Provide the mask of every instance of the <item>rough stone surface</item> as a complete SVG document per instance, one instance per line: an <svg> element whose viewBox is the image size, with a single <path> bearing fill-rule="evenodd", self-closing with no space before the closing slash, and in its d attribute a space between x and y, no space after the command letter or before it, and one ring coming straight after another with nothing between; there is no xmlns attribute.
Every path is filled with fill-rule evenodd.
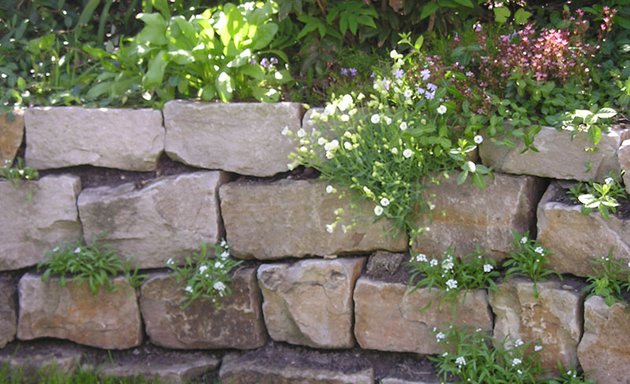
<svg viewBox="0 0 630 384"><path fill-rule="evenodd" d="M564 193L557 183L552 183L543 197L538 207L538 240L554 252L549 256L550 268L559 273L568 273L579 276L593 275L593 261L597 258L607 255L611 249L614 256L630 263L630 229L625 220L622 220L611 214L608 220L603 219L596 211L586 216L582 214L579 205L569 205L565 203L554 201L556 195Z"/></svg>
<svg viewBox="0 0 630 384"><path fill-rule="evenodd" d="M630 326L630 313L624 304L616 303L612 307L608 307L600 296L593 296L586 300L584 307L584 334L578 348L578 358L587 378L599 384L627 384L630 377Z"/></svg>
<svg viewBox="0 0 630 384"><path fill-rule="evenodd" d="M574 367L578 365L577 354L577 346L582 334L582 308L583 296L579 290L556 281L537 282L538 298L534 294L534 285L531 281L523 279L518 279L498 284L497 290L489 292L489 299L495 316L494 339L499 342L508 337L512 340L520 339L532 342L543 347L539 354L543 367L557 374L558 363L562 363L566 367Z"/></svg>
<svg viewBox="0 0 630 384"><path fill-rule="evenodd" d="M223 185L220 190L221 206L228 242L234 255L243 258L254 258L266 260L288 257L303 257L308 255L323 256L354 252L364 252L381 249L393 251L406 251L407 241L404 235L392 236L393 226L384 220L373 223L374 215L371 208L365 206L355 226L345 234L338 226L332 234L327 232L326 225L335 222L335 209L342 208L351 212L348 201L339 199L335 194L325 193L326 184L317 180L282 180L274 183L258 182L236 182Z"/></svg>
<svg viewBox="0 0 630 384"><path fill-rule="evenodd" d="M14 110L11 117L8 113L0 113L0 168L7 162L13 162L14 159L22 142L24 133L24 114L23 110Z"/></svg>
<svg viewBox="0 0 630 384"><path fill-rule="evenodd" d="M31 378L34 380L38 377L38 373L54 367L55 371L64 374L72 374L80 365L83 358L83 351L75 345L71 345L63 343L52 345L18 345L0 353L0 366L7 365L11 368L22 372L27 379Z"/></svg>
<svg viewBox="0 0 630 384"><path fill-rule="evenodd" d="M96 296L92 294L86 283L78 283L72 279L68 279L66 287L60 287L58 278L52 278L47 282L41 281L41 276L29 273L22 277L18 285L19 299L18 339L25 340L47 337L66 339L80 344L107 349L124 349L140 345L143 337L141 320L135 291L124 278L118 277L113 280L115 290L111 292L101 289Z"/></svg>
<svg viewBox="0 0 630 384"><path fill-rule="evenodd" d="M301 127L302 107L297 103L232 103L228 104L179 101L172 101L165 104L164 113L166 132L165 151L171 158L193 166L211 169L219 169L240 174L264 177L287 171L288 155L295 150L295 144L292 139L281 134L284 126L295 132Z"/></svg>
<svg viewBox="0 0 630 384"><path fill-rule="evenodd" d="M239 355L229 355L224 357L219 376L221 383L228 384L254 383L259 384L292 384L296 383L313 384L374 384L374 374L373 369L368 362L358 358L351 358L346 354L314 351L296 350L273 346ZM347 363L352 360L352 364Z"/></svg>
<svg viewBox="0 0 630 384"><path fill-rule="evenodd" d="M437 378L433 377L430 377L426 379L414 380L407 380L396 378L391 378L387 377L389 378L384 378L380 380L379 384L439 384L440 382Z"/></svg>
<svg viewBox="0 0 630 384"><path fill-rule="evenodd" d="M31 266L43 261L46 252L63 242L69 242L79 240L81 236L81 229L76 204L76 199L81 187L79 178L70 176L48 176L36 181L26 182L16 186L6 181L0 181L0 206L3 212L0 221L0 270L7 270L18 269Z"/></svg>
<svg viewBox="0 0 630 384"><path fill-rule="evenodd" d="M273 340L319 348L349 348L355 345L352 333L353 308L352 293L356 281L365 262L365 258L353 258L351 259L321 260L313 259L300 261L294 264L269 264L261 265L258 270L258 280L263 296L263 312L268 332Z"/></svg>
<svg viewBox="0 0 630 384"><path fill-rule="evenodd" d="M369 257L366 268L366 272L368 275L381 274L386 274L391 275L395 274L398 269L405 259L407 255L400 253L395 253L379 251Z"/></svg>
<svg viewBox="0 0 630 384"><path fill-rule="evenodd" d="M135 361L129 362L121 360L103 365L98 367L98 371L101 375L109 377L132 378L140 376L148 380L156 380L164 384L183 384L201 376L210 371L214 370L219 367L220 361L216 357L199 353L183 353L179 356L175 357L170 353L170 360L165 362L161 359L148 356L141 361Z"/></svg>
<svg viewBox="0 0 630 384"><path fill-rule="evenodd" d="M131 183L115 187L102 187L87 189L80 194L78 201L79 211L86 241L98 238L120 252L121 255L135 261L140 268L150 268L163 267L169 258L173 258L176 263L182 263L185 257L198 250L202 242L215 243L221 238L222 230L219 212L218 189L225 178L225 174L218 172L197 172L167 177L158 180L139 190Z"/></svg>
<svg viewBox="0 0 630 384"><path fill-rule="evenodd" d="M539 152L528 151L523 154L524 144L520 143L513 148L498 145L489 140L485 140L480 147L480 153L483 163L500 172L531 175L560 179L566 179L587 181L595 179L600 180L604 179L612 171L617 173L620 169L617 153L623 140L628 137L628 130L612 130L608 133L602 135L597 151L584 151L593 146L586 134L579 134L572 141L570 132L558 130L552 127L543 127L534 140L534 144Z"/></svg>
<svg viewBox="0 0 630 384"><path fill-rule="evenodd" d="M256 280L256 268L244 268L236 271L232 279L232 295L224 299L219 309L207 300L196 300L187 308L182 307L186 299L183 285L177 283L172 274L157 273L142 285L140 304L148 335L152 343L159 346L178 349L217 349L222 348L245 349L253 349L264 345L267 340L267 336L261 312L261 296Z"/></svg>
<svg viewBox="0 0 630 384"><path fill-rule="evenodd" d="M454 309L452 303L444 301L440 302L439 293L428 289L419 289L409 293L406 284L383 282L362 277L357 281L354 293L355 311L355 336L360 346L365 349L372 349L384 351L411 352L422 354L435 354L443 351L443 346L437 343L433 327L441 328L453 323L491 331L493 322L486 291L478 290L469 292L458 301Z"/></svg>
<svg viewBox="0 0 630 384"><path fill-rule="evenodd" d="M0 277L0 349L15 338L17 327L16 300L16 288L13 279Z"/></svg>
<svg viewBox="0 0 630 384"><path fill-rule="evenodd" d="M458 186L454 177L438 185L430 187L426 195L435 203L432 219L424 218L418 221L419 226L429 229L415 239L414 252L420 252L438 257L450 247L454 247L457 254L464 254L474 251L476 244L497 259L505 258L510 249L514 230L522 232L535 229L535 209L544 190L545 182L535 177L503 175L496 173L494 180L488 180L486 189L479 189L468 183Z"/></svg>
<svg viewBox="0 0 630 384"><path fill-rule="evenodd" d="M78 107L37 107L27 109L25 115L26 137L26 163L32 167L39 169L58 168L81 165L89 165L135 171L150 171L156 169L158 159L164 147L164 129L162 125L162 116L159 110L143 109L111 109L103 108L93 109Z"/></svg>
<svg viewBox="0 0 630 384"><path fill-rule="evenodd" d="M623 175L623 180L625 185L626 191L630 191L630 140L624 140L618 152L618 158L620 165L621 169L625 171Z"/></svg>

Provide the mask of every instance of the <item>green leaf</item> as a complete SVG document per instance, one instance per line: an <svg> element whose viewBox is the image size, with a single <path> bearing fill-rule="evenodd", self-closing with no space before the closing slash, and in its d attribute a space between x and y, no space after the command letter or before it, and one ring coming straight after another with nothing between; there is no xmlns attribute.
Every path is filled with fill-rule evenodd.
<svg viewBox="0 0 630 384"><path fill-rule="evenodd" d="M221 72L215 82L216 89L220 97L223 102L227 102L231 100L233 93L233 89L232 78L225 72Z"/></svg>
<svg viewBox="0 0 630 384"><path fill-rule="evenodd" d="M462 185L466 180L468 176L468 172L469 171L465 170L458 175L457 180L457 185Z"/></svg>
<svg viewBox="0 0 630 384"><path fill-rule="evenodd" d="M278 26L274 23L270 23L268 24L262 25L258 27L256 34L253 40L254 42L252 49L255 50L260 50L268 46L271 42L276 34L278 30Z"/></svg>
<svg viewBox="0 0 630 384"><path fill-rule="evenodd" d="M617 115L617 111L611 108L601 108L596 114L599 118L608 119L613 117Z"/></svg>
<svg viewBox="0 0 630 384"><path fill-rule="evenodd" d="M438 4L434 2L430 2L422 7L420 18L422 20L430 16L439 10L439 8L440 8Z"/></svg>
<svg viewBox="0 0 630 384"><path fill-rule="evenodd" d="M423 34L422 36L421 34L415 42L414 45L414 49L418 50L419 51L422 47L424 40Z"/></svg>
<svg viewBox="0 0 630 384"><path fill-rule="evenodd" d="M245 49L247 50L242 51L239 55L229 62L227 63L227 67L230 68L235 68L240 67L246 64L251 60L252 54L251 50L249 49Z"/></svg>
<svg viewBox="0 0 630 384"><path fill-rule="evenodd" d="M148 89L162 86L162 84L166 67L168 63L165 59L166 51L162 50L156 56L151 59L149 63L147 72L143 78L143 85Z"/></svg>
<svg viewBox="0 0 630 384"><path fill-rule="evenodd" d="M470 0L454 0L454 2L460 5L470 8L474 8L474 5L472 1Z"/></svg>
<svg viewBox="0 0 630 384"><path fill-rule="evenodd" d="M158 45L167 45L166 33L167 29L167 24L164 18L158 13L150 13L152 14L141 13L137 17L145 23L145 27L140 31L135 39L141 43L148 43Z"/></svg>
<svg viewBox="0 0 630 384"><path fill-rule="evenodd" d="M508 8L504 7L498 7L494 8L495 21L499 24L505 24L507 21L511 14L510 10Z"/></svg>
<svg viewBox="0 0 630 384"><path fill-rule="evenodd" d="M514 15L514 19L516 23L522 25L526 24L528 20L532 15L532 13L527 11L523 8L521 8L516 11Z"/></svg>
<svg viewBox="0 0 630 384"><path fill-rule="evenodd" d="M77 23L78 26L86 25L92 18L94 12L97 7L100 3L100 0L89 0L87 4L84 6L83 11L82 11Z"/></svg>

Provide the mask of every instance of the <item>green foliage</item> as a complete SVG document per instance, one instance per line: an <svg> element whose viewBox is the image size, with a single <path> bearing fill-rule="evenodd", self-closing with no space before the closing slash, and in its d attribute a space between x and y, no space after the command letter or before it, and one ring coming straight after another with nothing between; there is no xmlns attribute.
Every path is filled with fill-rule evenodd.
<svg viewBox="0 0 630 384"><path fill-rule="evenodd" d="M593 269L594 275L586 277L589 284L586 288L589 296L594 295L603 297L606 304L610 307L617 302L624 302L622 295L623 291L630 292L630 265L627 265L625 261L614 257L611 249L607 256L603 256L595 260Z"/></svg>
<svg viewBox="0 0 630 384"><path fill-rule="evenodd" d="M504 340L492 347L492 338L480 329L473 331L451 327L436 334L436 339L445 346L446 352L430 359L436 363L441 380L445 382L455 379L457 383L478 383L491 384L508 383L515 384L536 383L542 372L539 356L536 352L537 348L531 353L525 353L531 345L520 340Z"/></svg>
<svg viewBox="0 0 630 384"><path fill-rule="evenodd" d="M42 280L47 281L53 276L59 277L60 286L65 286L68 278L72 278L80 283L86 282L92 294L96 295L101 287L105 287L110 291L114 289L113 279L120 274L124 274L132 286L138 286L143 276L138 275L130 262L122 260L116 252L106 246L98 244L98 240L94 240L91 244L85 244L79 242L57 246L47 254L47 259L38 265L38 270L44 270Z"/></svg>
<svg viewBox="0 0 630 384"><path fill-rule="evenodd" d="M38 171L30 167L25 165L23 159L18 157L15 162L15 166L10 166L13 164L9 161L6 161L4 165L0 170L0 178L4 178L11 182L12 184L16 186L20 184L24 181L29 181L38 179L39 175Z"/></svg>
<svg viewBox="0 0 630 384"><path fill-rule="evenodd" d="M548 277L555 274L548 266L549 262L548 258L551 254L551 251L542 246L537 240L529 238L528 231L521 235L518 231L513 231L513 249L510 253L510 257L502 264L506 268L505 277L510 278L514 276L522 276L530 278L534 284L534 295L538 297L537 282L542 281Z"/></svg>
<svg viewBox="0 0 630 384"><path fill-rule="evenodd" d="M230 258L229 248L226 242L222 241L221 243L213 246L214 252L211 256L207 252L207 245L203 242L199 252L187 257L184 266L177 266L172 259L167 260L167 265L174 273L178 282L187 284L184 290L188 298L183 305L187 307L196 300L201 299L206 299L211 301L215 305L220 306L221 302L221 298L231 295L231 290L230 286L231 280L230 272L243 262Z"/></svg>
<svg viewBox="0 0 630 384"><path fill-rule="evenodd" d="M562 373L561 376L553 378L543 381L544 384L596 384L593 381L585 379L582 374L581 374L575 369L562 369Z"/></svg>
<svg viewBox="0 0 630 384"><path fill-rule="evenodd" d="M14 369L5 364L0 366L0 384L19 384L32 382L40 384L92 384L96 383L101 384L159 384L161 380L153 379L146 379L142 377L129 378L107 377L100 375L96 372L82 369L77 371L70 375L64 373L54 366L43 368L32 374L26 374L20 369Z"/></svg>
<svg viewBox="0 0 630 384"><path fill-rule="evenodd" d="M127 43L123 43L117 52L111 53L92 47L86 49L100 60L105 69L88 93L90 99L106 98L106 103L125 102L130 99L136 102L146 101L158 106L174 98L198 98L202 100L220 100L225 102L235 99L240 100L277 101L280 97L278 87L291 81L288 70L276 68L277 59L260 58L259 53L269 46L279 27L271 21L274 10L271 3L249 3L238 6L230 3L207 10L188 19L178 15L169 18L159 13L142 13L137 16L144 24L144 28ZM282 56L282 52L269 52Z"/></svg>
<svg viewBox="0 0 630 384"><path fill-rule="evenodd" d="M453 256L451 250L447 251L440 260L434 259L429 260L425 254L419 254L411 258L408 264L411 276L409 284L412 290L423 288L436 288L444 291L445 299L455 301L460 292L475 289L492 289L496 287L494 280L500 276L496 269L494 260L484 255L478 248L476 251L461 258Z"/></svg>
<svg viewBox="0 0 630 384"><path fill-rule="evenodd" d="M571 131L574 136L581 132L586 132L590 140L596 147L599 143L603 133L607 133L610 129L610 123L602 124L602 120L609 120L618 114L613 108L600 108L596 113L589 110L584 110L578 109L571 113L567 113L567 117L563 123L563 129Z"/></svg>
<svg viewBox="0 0 630 384"><path fill-rule="evenodd" d="M575 200L582 204L581 210L583 214L587 215L596 209L604 219L608 219L610 214L615 213L619 203L619 199L628 200L628 194L622 184L614 176L610 176L605 179L604 183L588 182L579 182L568 190L568 194Z"/></svg>

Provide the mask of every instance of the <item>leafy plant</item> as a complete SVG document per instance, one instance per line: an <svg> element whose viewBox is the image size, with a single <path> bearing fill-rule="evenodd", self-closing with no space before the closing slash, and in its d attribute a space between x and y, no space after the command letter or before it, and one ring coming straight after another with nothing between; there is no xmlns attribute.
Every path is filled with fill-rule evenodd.
<svg viewBox="0 0 630 384"><path fill-rule="evenodd" d="M577 369L572 368L570 369L562 369L562 374L558 377L548 379L543 382L545 384L595 384L595 382L584 378L583 375L578 372Z"/></svg>
<svg viewBox="0 0 630 384"><path fill-rule="evenodd" d="M91 292L96 295L101 287L105 287L110 291L114 289L113 278L121 274L125 275L131 285L137 287L143 278L132 266L130 262L122 260L120 256L114 250L102 245L95 240L87 245L79 242L58 246L47 253L47 259L38 265L37 270L44 270L42 280L47 281L53 276L58 276L60 285L65 286L68 278L72 278L80 283L86 282Z"/></svg>
<svg viewBox="0 0 630 384"><path fill-rule="evenodd" d="M4 166L0 170L0 177L4 178L11 182L13 185L17 185L24 181L28 181L35 180L39 178L39 174L37 170L25 165L23 159L18 157L15 162L15 166L12 167L12 162L8 160L4 162Z"/></svg>
<svg viewBox="0 0 630 384"><path fill-rule="evenodd" d="M537 282L542 281L548 277L555 274L548 266L549 262L548 258L551 254L550 250L542 246L537 240L529 238L528 231L521 235L518 231L513 231L513 249L510 253L510 257L502 264L506 268L506 278L510 278L514 276L525 276L533 281L534 295L538 297Z"/></svg>
<svg viewBox="0 0 630 384"><path fill-rule="evenodd" d="M243 262L230 258L229 248L226 242L223 241L219 244L213 246L214 254L209 256L206 243L202 243L199 252L187 257L184 266L177 266L172 258L167 261L167 265L174 273L178 282L187 284L184 290L188 298L183 305L187 307L196 300L201 299L209 299L214 305L221 306L220 298L226 297L232 294L230 286L231 281L230 272Z"/></svg>
<svg viewBox="0 0 630 384"><path fill-rule="evenodd" d="M111 53L95 48L87 48L91 54L100 59L105 69L88 93L88 97L95 99L105 98L111 103L120 98L123 104L129 99L150 101L158 106L176 97L209 100L219 99L225 102L235 99L242 100L279 101L280 95L278 87L291 81L288 70L277 68L278 58L260 57L261 53L271 42L279 27L270 20L274 10L271 2L263 3L251 3L236 6L230 3L209 9L188 19L181 16L168 17L159 13L142 13L137 16L144 24L144 28L128 42L121 45L118 51ZM288 61L281 51L273 53Z"/></svg>
<svg viewBox="0 0 630 384"><path fill-rule="evenodd" d="M578 132L586 132L594 145L598 145L601 140L602 133L607 133L610 129L610 124L602 124L602 120L609 120L618 114L613 108L601 108L596 112L592 112L589 110L584 110L578 109L571 113L567 113L567 118L563 123L563 129L571 131L573 136L577 135Z"/></svg>
<svg viewBox="0 0 630 384"><path fill-rule="evenodd" d="M440 260L434 258L428 259L426 255L419 254L411 258L408 263L411 274L409 284L412 290L423 288L436 288L444 291L446 299L455 300L461 291L476 289L492 289L496 287L494 280L500 276L496 268L494 260L483 255L482 251L478 250L461 258L452 255L452 250L448 250Z"/></svg>
<svg viewBox="0 0 630 384"><path fill-rule="evenodd" d="M581 212L587 215L596 209L604 219L608 219L610 214L615 213L619 203L618 199L628 199L628 194L623 185L613 177L610 176L605 179L604 183L589 182L587 183L580 182L569 189L568 194L577 201L582 204Z"/></svg>
<svg viewBox="0 0 630 384"><path fill-rule="evenodd" d="M595 274L586 278L589 285L585 288L589 296L594 295L603 297L606 304L610 306L617 302L624 302L622 295L623 291L630 292L630 265L626 265L625 261L618 258L613 257L612 250L610 250L607 256L603 256L595 260L593 270Z"/></svg>
<svg viewBox="0 0 630 384"><path fill-rule="evenodd" d="M447 382L454 379L459 383L469 383L467 382L492 384L505 383L535 383L542 372L540 361L535 348L533 353L525 353L531 345L520 340L512 340L506 339L492 346L492 339L488 334L480 330L473 331L463 328L450 327L446 330L436 333L436 339L442 343L447 351L440 355L429 358L437 364L438 373L442 381Z"/></svg>

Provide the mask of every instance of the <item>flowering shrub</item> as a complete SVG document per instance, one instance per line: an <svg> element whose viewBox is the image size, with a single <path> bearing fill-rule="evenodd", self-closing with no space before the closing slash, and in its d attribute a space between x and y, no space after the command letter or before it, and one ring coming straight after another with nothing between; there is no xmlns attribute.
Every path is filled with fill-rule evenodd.
<svg viewBox="0 0 630 384"><path fill-rule="evenodd" d="M537 283L554 274L548 267L549 262L548 257L552 252L540 244L537 240L529 238L529 232L521 234L513 230L513 249L510 253L510 257L502 264L506 269L506 278L517 276L525 276L532 280L534 284L534 295L538 297Z"/></svg>
<svg viewBox="0 0 630 384"><path fill-rule="evenodd" d="M294 135L300 146L292 156L291 168L300 164L317 169L323 178L373 203L375 219L385 217L392 220L398 229L418 233L413 218L414 213L431 211L433 204L422 196L426 183L434 182L440 172L445 173L460 169L458 182L462 183L469 177L480 187L484 186L484 178L491 170L472 161L470 155L483 140L476 130L458 126L457 101L449 92L450 74L433 73L431 59L422 57L417 51L405 57L394 50L390 53L393 63L386 73L375 74L371 94L347 94L328 103L323 112L312 115L318 127L309 132L302 128L295 134L285 129L282 133ZM417 64L415 60L423 61L423 69L416 73ZM334 230L341 218L327 228Z"/></svg>
<svg viewBox="0 0 630 384"><path fill-rule="evenodd" d="M184 290L187 296L184 307L188 306L194 301L198 299L208 299L215 305L220 306L220 299L231 294L230 284L231 280L230 273L234 268L241 264L241 262L230 257L229 248L226 242L222 241L221 243L213 246L214 250L214 255L207 255L207 245L202 242L200 252L187 257L186 256L185 265L181 267L176 265L173 259L169 259L166 264L174 272L177 281L186 283Z"/></svg>
<svg viewBox="0 0 630 384"><path fill-rule="evenodd" d="M579 182L574 186L569 189L568 193L573 199L582 204L581 212L587 215L591 212L596 209L604 219L608 219L610 213L615 213L619 204L618 199L628 199L628 194L620 181L610 175L604 181L604 183L589 182L587 183Z"/></svg>
<svg viewBox="0 0 630 384"><path fill-rule="evenodd" d="M461 258L453 256L449 249L440 260L433 258L429 259L426 255L420 254L411 257L408 264L411 272L410 285L414 290L422 287L435 288L443 290L447 299L455 300L461 291L475 289L496 288L494 280L500 276L496 268L494 260L484 256L479 250Z"/></svg>

